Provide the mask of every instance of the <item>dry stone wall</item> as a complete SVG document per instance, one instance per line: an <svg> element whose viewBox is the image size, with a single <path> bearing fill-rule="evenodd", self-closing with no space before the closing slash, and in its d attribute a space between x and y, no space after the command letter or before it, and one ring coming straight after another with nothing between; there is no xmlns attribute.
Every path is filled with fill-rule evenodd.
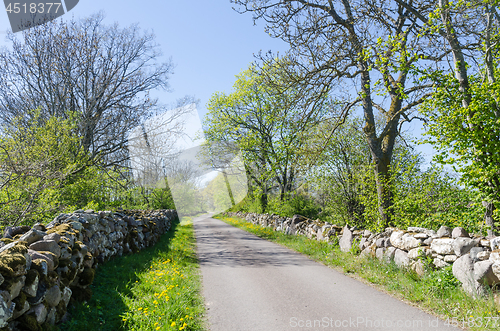
<svg viewBox="0 0 500 331"><path fill-rule="evenodd" d="M500 283L500 237L488 238L467 233L463 228L458 227L453 229L443 225L438 231L419 227L410 227L405 230L394 228L386 228L384 232L374 233L370 231L347 226L342 227L317 220L313 220L297 215L291 218L274 215L238 212L234 213L224 213L228 216L236 216L244 219L249 222L274 229L291 235L298 234L314 239L338 244L343 252L348 252L355 246L364 255L368 255L390 263L392 261L400 267L412 268L417 274L423 275L425 271L423 259L432 260L432 264L437 268L452 266L453 274L462 284L464 290L474 296L481 296L485 294L486 285L492 286Z"/></svg>
<svg viewBox="0 0 500 331"><path fill-rule="evenodd" d="M89 286L93 281L97 266L115 256L136 252L157 242L161 235L168 231L177 217L175 210L164 210L148 211L130 210L117 212L105 211L79 210L69 214L61 214L47 225L37 224L32 227L25 226L7 227L0 242L0 330L41 330L42 324L54 324L64 319L69 300L88 300L91 295Z"/></svg>

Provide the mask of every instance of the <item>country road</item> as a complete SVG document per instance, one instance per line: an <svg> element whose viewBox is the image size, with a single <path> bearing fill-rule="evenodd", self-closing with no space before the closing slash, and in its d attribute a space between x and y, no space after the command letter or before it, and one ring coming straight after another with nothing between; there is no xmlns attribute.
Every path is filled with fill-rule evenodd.
<svg viewBox="0 0 500 331"><path fill-rule="evenodd" d="M213 331L236 330L256 331L261 330L277 331L286 330L460 330L445 325L443 321L416 308L408 305L388 295L297 253L205 215L198 217L193 220L197 240L198 253L203 281L203 294L206 302L209 328Z"/></svg>

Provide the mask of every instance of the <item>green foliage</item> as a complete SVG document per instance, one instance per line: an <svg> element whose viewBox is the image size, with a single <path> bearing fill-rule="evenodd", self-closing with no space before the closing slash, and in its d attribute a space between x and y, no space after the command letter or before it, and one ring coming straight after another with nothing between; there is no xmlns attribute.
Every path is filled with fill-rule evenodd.
<svg viewBox="0 0 500 331"><path fill-rule="evenodd" d="M286 199L282 200L277 197L272 198L269 202L268 208L266 212L283 216L287 217L291 217L296 214L298 214L312 219L316 219L319 213L320 207L312 198L301 194L296 194Z"/></svg>
<svg viewBox="0 0 500 331"><path fill-rule="evenodd" d="M264 196L274 189L278 190L282 197L288 192L293 191L296 186L296 180L305 172L309 162L304 147L312 128L316 126L324 118L325 112L326 99L313 95L304 95L302 90L292 88L281 88L279 83L286 79L278 67L264 65L262 69L253 66L239 74L233 88L233 92L229 94L218 92L213 94L207 106L209 111L205 120L205 135L208 142L208 148L214 144L235 144L242 153L248 175L254 185L258 187ZM314 104L309 101L315 97L319 98ZM280 59L279 64L286 64L286 59Z"/></svg>
<svg viewBox="0 0 500 331"><path fill-rule="evenodd" d="M60 189L68 185L75 185L85 174L88 158L82 150L78 139L74 134L76 127L72 114L68 119L52 117L45 121L41 120L40 112L36 110L30 113L29 120L23 122L23 118L18 118L12 125L4 126L0 137L0 164L2 168L0 175L0 214L3 224L25 224L35 221L44 221L52 217L55 212L63 210L69 203L74 202L75 195L71 199L72 189L64 192Z"/></svg>
<svg viewBox="0 0 500 331"><path fill-rule="evenodd" d="M459 84L452 74L435 74L433 77L436 82L433 95L424 105L420 111L430 118L426 134L429 138L422 142L432 144L439 150L434 159L440 163L452 165L454 169L462 174L461 181L466 185L476 188L486 197L497 202L500 198L500 155L498 151L500 147L500 119L498 113L498 102L500 95L500 82L491 83L483 81L480 77L474 76L470 77L470 88L471 100L467 108L462 106L463 93L459 91ZM496 68L495 77L499 73Z"/></svg>
<svg viewBox="0 0 500 331"><path fill-rule="evenodd" d="M440 167L432 166L424 171L420 169L420 161L416 158L410 158L405 162L395 163L390 172L392 182L393 204L389 211L392 216L393 226L404 229L411 226L416 226L437 229L444 224L452 228L460 226L471 232L481 232L483 209L476 200L477 194L473 191L459 186L456 179L447 173ZM377 226L378 222L377 197L375 193L374 176L373 172L367 172L365 176L366 184L360 197L365 209L363 216L367 225L374 230L382 230Z"/></svg>
<svg viewBox="0 0 500 331"><path fill-rule="evenodd" d="M443 225L464 227L472 232L479 232L481 228L482 209L477 200L477 192L460 186L456 179L439 167L432 164L427 170L422 170L423 160L422 156L415 152L412 146L398 141L395 146L393 161L389 171L389 181L392 205L387 212L391 215L392 225L404 229L410 226L421 226L436 229ZM319 200L324 208L320 219L341 225L348 223L359 227L379 231L383 228L379 211L379 201L376 188L375 174L367 145L359 126L359 118L347 119L345 124L337 129L318 164L312 173L312 182L319 192Z"/></svg>
<svg viewBox="0 0 500 331"><path fill-rule="evenodd" d="M461 285L460 281L455 278L452 270L452 266L449 266L442 268L435 271L426 273L423 280L428 286L430 291L432 291L438 295L446 291L454 290Z"/></svg>

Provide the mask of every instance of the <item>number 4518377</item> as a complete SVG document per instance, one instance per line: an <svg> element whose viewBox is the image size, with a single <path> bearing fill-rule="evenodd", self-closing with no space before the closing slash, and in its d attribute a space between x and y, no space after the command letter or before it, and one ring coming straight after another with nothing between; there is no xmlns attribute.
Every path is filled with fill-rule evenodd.
<svg viewBox="0 0 500 331"><path fill-rule="evenodd" d="M37 13L41 14L50 13L57 13L61 6L61 2L57 3L31 3L27 4L27 3L22 4L18 3L9 3L6 8L6 10L9 14L12 13L16 14L19 13L29 13L33 14Z"/></svg>

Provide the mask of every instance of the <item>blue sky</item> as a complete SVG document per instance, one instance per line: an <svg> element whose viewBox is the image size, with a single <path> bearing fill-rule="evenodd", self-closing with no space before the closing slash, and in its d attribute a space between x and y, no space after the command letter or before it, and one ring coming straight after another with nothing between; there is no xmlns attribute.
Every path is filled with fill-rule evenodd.
<svg viewBox="0 0 500 331"><path fill-rule="evenodd" d="M109 0L80 0L77 6L63 17L85 17L103 10L106 16L105 22L109 24L116 22L122 27L137 23L143 30L151 30L155 33L157 42L160 46L165 60L171 57L175 67L170 83L172 92L162 92L157 95L163 103L168 104L185 95L193 95L200 99L199 111L202 116L206 111L205 107L212 93L219 91L230 92L235 79L235 75L247 68L254 59L254 55L260 51L285 52L289 46L280 40L271 38L264 31L264 22L258 22L254 26L251 14L239 14L233 10L229 0L192 0L188 1L156 0L140 2ZM0 45L5 45L5 31L10 28L6 11L0 11ZM429 161L433 150L426 146L419 148ZM420 135L421 124L410 126L415 135Z"/></svg>

